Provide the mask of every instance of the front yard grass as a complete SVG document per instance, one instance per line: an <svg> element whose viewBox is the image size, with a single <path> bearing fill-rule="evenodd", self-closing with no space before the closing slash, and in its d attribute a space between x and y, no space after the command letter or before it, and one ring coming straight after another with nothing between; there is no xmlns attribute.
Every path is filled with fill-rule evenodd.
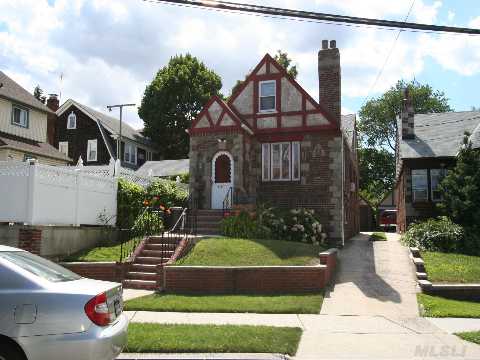
<svg viewBox="0 0 480 360"><path fill-rule="evenodd" d="M476 331L472 332L467 332L457 333L455 334L464 340L478 344L480 344L480 331Z"/></svg>
<svg viewBox="0 0 480 360"><path fill-rule="evenodd" d="M426 270L428 275L428 279L432 282L445 283L480 283L480 256L471 256L459 254L421 251L421 254L424 261Z"/></svg>
<svg viewBox="0 0 480 360"><path fill-rule="evenodd" d="M312 265L320 263L318 254L325 249L319 246L303 243L278 240L255 240L232 238L208 238L198 242L189 254L175 263L175 265L196 266L261 266L276 265L287 266Z"/></svg>
<svg viewBox="0 0 480 360"><path fill-rule="evenodd" d="M108 243L92 248L82 250L76 253L72 254L63 260L65 262L110 262L119 261L121 249L121 243L117 242L113 243ZM130 241L126 240L125 242Z"/></svg>
<svg viewBox="0 0 480 360"><path fill-rule="evenodd" d="M374 241L387 241L387 237L385 233L383 232L374 232L371 236L371 240Z"/></svg>
<svg viewBox="0 0 480 360"><path fill-rule="evenodd" d="M128 331L128 341L125 352L148 353L197 353L201 352L208 353L277 353L295 355L302 332L300 328L256 326L208 325L171 325L147 323L130 323Z"/></svg>
<svg viewBox="0 0 480 360"><path fill-rule="evenodd" d="M480 318L480 302L455 300L424 294L417 294L418 303L423 306L424 312L422 315L426 317L434 317L441 318L446 317L469 318Z"/></svg>
<svg viewBox="0 0 480 360"><path fill-rule="evenodd" d="M165 312L169 311L180 312L220 312L285 314L289 313L294 314L319 314L324 297L320 294L265 295L185 295L163 294L153 294L130 300L125 303L125 310L132 311L156 311Z"/></svg>

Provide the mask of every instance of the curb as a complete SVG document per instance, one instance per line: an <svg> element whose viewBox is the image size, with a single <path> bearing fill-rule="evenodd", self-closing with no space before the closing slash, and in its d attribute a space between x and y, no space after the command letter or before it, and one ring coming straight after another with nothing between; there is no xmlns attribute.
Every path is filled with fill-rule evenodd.
<svg viewBox="0 0 480 360"><path fill-rule="evenodd" d="M121 353L115 360L171 360L175 359L186 360L205 360L209 359L216 360L287 360L291 359L289 356L280 354L268 353Z"/></svg>

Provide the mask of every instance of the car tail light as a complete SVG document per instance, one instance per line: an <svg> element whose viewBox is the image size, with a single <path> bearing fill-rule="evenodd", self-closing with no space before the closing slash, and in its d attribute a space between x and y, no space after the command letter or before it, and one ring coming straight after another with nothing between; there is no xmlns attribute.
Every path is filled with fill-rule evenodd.
<svg viewBox="0 0 480 360"><path fill-rule="evenodd" d="M111 315L109 311L107 301L107 297L106 293L101 293L88 301L84 308L86 314L91 321L97 325L102 326L106 326L110 324L111 320Z"/></svg>

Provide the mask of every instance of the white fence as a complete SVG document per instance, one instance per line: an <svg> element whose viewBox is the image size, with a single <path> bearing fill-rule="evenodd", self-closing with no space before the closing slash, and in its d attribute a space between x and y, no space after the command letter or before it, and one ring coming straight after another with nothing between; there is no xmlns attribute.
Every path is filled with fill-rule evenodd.
<svg viewBox="0 0 480 360"><path fill-rule="evenodd" d="M105 225L103 224L114 225L116 220L117 204L117 180L113 178L103 177L92 175L70 168L66 168L35 164L8 161L0 163L0 222L14 222L35 225Z"/></svg>

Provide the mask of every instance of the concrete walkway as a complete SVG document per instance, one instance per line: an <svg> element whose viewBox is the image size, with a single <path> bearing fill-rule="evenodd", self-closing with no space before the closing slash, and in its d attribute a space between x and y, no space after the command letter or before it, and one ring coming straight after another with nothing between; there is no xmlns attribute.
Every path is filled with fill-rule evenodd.
<svg viewBox="0 0 480 360"><path fill-rule="evenodd" d="M462 332L476 331L480 331L480 319L464 318L427 318L430 322L439 328L450 334Z"/></svg>

